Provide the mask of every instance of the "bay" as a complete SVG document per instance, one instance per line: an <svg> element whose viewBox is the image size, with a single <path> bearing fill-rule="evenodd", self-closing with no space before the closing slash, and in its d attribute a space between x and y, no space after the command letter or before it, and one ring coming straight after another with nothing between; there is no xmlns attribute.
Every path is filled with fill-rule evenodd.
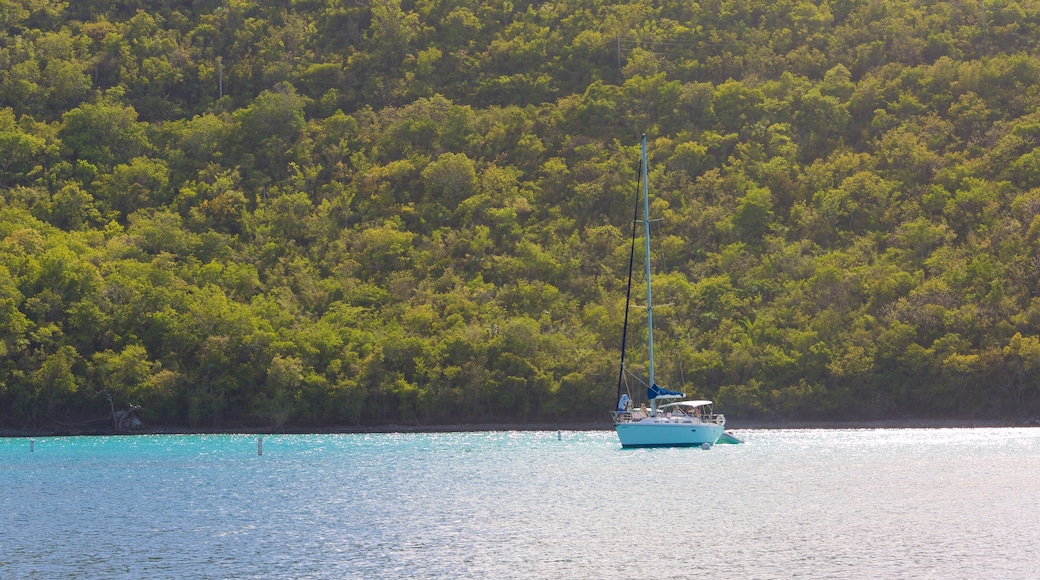
<svg viewBox="0 0 1040 580"><path fill-rule="evenodd" d="M976 429L737 430L745 445L719 445L712 449L622 450L613 431L264 435L261 457L255 435L165 435L35 438L0 438L0 578L403 578L687 578L697 575L738 578L966 578L971 577L1024 578L1040 576L1040 428Z"/></svg>

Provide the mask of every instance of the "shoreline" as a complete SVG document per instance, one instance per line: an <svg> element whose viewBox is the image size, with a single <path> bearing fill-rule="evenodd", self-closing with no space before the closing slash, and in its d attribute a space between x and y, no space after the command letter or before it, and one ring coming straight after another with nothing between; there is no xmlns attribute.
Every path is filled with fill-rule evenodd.
<svg viewBox="0 0 1040 580"><path fill-rule="evenodd" d="M100 429L76 429L72 428L29 430L0 428L0 438L129 435L208 435L213 434L234 435L333 434L420 433L497 432L522 431L612 431L610 421L591 422L529 423L492 423L445 425L426 425L342 426L273 428L256 426L238 426L223 428L199 428L168 426L145 428L128 432ZM884 419L878 420L822 421L798 420L781 421L773 420L741 420L727 425L727 431L761 430L831 430L854 429L932 429L955 428L1002 428L1040 426L1040 419L1001 420L997 419Z"/></svg>

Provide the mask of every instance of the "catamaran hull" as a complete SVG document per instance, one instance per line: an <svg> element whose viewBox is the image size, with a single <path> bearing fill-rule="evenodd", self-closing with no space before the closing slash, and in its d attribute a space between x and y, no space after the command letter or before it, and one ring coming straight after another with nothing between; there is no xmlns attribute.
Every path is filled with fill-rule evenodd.
<svg viewBox="0 0 1040 580"><path fill-rule="evenodd" d="M692 425L688 423L652 423L633 422L616 424L616 430L623 448L652 447L675 447L700 446L706 443L714 446L724 432L724 425L718 424L702 424Z"/></svg>

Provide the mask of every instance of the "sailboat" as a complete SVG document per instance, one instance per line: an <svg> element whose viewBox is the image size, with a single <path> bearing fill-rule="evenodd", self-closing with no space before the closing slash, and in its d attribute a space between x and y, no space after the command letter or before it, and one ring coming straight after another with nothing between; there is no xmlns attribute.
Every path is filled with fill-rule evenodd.
<svg viewBox="0 0 1040 580"><path fill-rule="evenodd" d="M643 403L635 410L630 395L620 393L625 371L624 363L636 233L638 202L633 220L632 247L629 266L629 299L626 303L625 324L623 332L618 387L618 405L611 413L616 431L623 447L657 447L710 446L716 444L725 432L725 416L714 412L712 400L686 400L685 393L661 388L655 381L653 330L653 310L650 256L649 194L647 160L647 144L645 133L642 137L640 179L642 188L643 226L645 249L645 269L647 300L646 306L648 331L648 385L646 395L650 408Z"/></svg>

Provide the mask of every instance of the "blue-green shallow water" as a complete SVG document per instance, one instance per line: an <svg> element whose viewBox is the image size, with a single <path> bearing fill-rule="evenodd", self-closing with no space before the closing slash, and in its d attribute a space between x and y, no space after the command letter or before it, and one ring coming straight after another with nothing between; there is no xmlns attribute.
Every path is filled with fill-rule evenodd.
<svg viewBox="0 0 1040 580"><path fill-rule="evenodd" d="M555 432L264 436L264 456L257 457L255 436L169 436L38 438L31 454L28 439L0 439L0 578L413 578L687 578L700 574L716 578L868 577L899 578L1034 578L1040 576L1040 429L939 429L931 430L818 430L736 431L747 444L701 449L621 450L614 432Z"/></svg>

